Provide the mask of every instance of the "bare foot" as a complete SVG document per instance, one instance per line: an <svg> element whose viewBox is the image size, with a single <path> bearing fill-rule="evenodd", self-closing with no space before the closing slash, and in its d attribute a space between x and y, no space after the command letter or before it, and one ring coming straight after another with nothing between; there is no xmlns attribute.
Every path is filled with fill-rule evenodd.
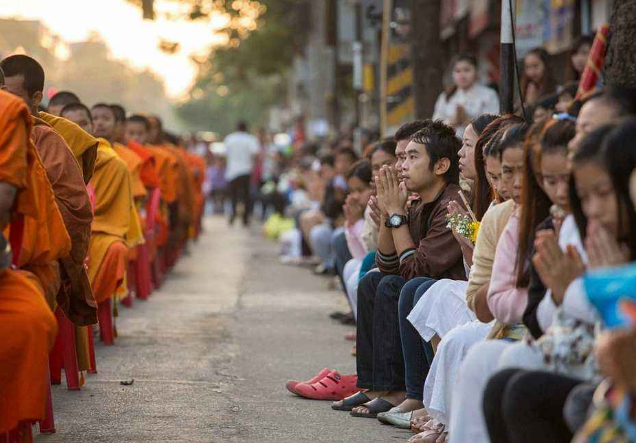
<svg viewBox="0 0 636 443"><path fill-rule="evenodd" d="M422 409L423 408L423 404L421 400L411 399L405 399L402 403L398 405L398 408L403 412L410 412Z"/></svg>

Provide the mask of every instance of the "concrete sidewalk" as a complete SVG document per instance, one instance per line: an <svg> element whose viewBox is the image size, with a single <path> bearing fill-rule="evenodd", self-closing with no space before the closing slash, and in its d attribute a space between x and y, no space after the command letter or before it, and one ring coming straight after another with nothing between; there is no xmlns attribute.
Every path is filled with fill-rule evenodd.
<svg viewBox="0 0 636 443"><path fill-rule="evenodd" d="M347 373L355 371L355 361L350 352L352 343L344 341L344 335L354 329L336 324L327 317L329 312L346 306L345 298L339 293L327 290L328 279L314 276L306 269L279 264L274 243L262 239L255 228L250 232L240 227L228 228L221 218L208 218L205 223L206 233L181 261L162 287L146 302L137 302L132 309L121 308L117 324L119 336L114 347L97 346L98 375L88 375L85 387L79 392L66 391L65 383L52 387L57 434L37 435L36 440L43 443L126 442L282 442L372 442L405 441L413 434L379 424L376 420L350 418L348 413L331 411L328 402L309 401L290 395L283 386L288 378L307 379L326 366ZM119 383L131 379L135 382L128 387Z"/></svg>

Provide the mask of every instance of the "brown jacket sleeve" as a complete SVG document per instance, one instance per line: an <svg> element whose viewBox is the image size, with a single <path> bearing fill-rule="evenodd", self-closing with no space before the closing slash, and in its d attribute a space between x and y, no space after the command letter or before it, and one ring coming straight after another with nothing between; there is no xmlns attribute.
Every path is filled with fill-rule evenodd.
<svg viewBox="0 0 636 443"><path fill-rule="evenodd" d="M429 224L427 231L425 226L421 228L427 232L415 250L407 251L400 256L399 273L403 278L410 279L420 276L424 276L436 279L445 277L458 278L462 275L454 275L453 270L459 264L461 265L462 256L461 247L454 237L451 230L447 226L448 222L446 217L447 213L446 207L449 200L444 199L433 211L428 219L420 222Z"/></svg>

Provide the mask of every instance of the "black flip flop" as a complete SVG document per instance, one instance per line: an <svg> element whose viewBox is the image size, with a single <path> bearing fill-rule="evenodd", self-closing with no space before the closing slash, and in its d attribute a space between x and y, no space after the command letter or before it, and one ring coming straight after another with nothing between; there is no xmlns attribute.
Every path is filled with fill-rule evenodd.
<svg viewBox="0 0 636 443"><path fill-rule="evenodd" d="M380 397L377 397L367 404L358 406L364 406L368 409L369 413L362 413L350 412L351 417L370 418L377 418L378 413L387 412L396 406L392 404Z"/></svg>
<svg viewBox="0 0 636 443"><path fill-rule="evenodd" d="M332 405L331 407L333 410L344 411L351 411L355 407L360 406L372 400L363 393L359 392L358 393L348 398L343 400L343 402L341 406Z"/></svg>

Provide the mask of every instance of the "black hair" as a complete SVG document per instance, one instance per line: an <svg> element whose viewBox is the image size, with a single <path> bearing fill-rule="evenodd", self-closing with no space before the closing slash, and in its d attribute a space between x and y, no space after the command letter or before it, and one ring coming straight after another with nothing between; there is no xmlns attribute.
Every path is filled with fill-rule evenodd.
<svg viewBox="0 0 636 443"><path fill-rule="evenodd" d="M569 54L569 58L570 62L569 64L570 76L572 80L579 81L582 73L578 73L575 69L571 61L571 57L578 52L581 47L585 45L589 45L591 50L594 40L594 37L589 35L580 35L574 43L571 50Z"/></svg>
<svg viewBox="0 0 636 443"><path fill-rule="evenodd" d="M630 260L636 260L636 214L633 201L630 196L629 187L631 176L636 168L636 151L633 146L636 135L636 118L628 118L617 124L607 136L602 145L602 152L609 175L612 179L613 185L618 203L618 225L625 234L621 240L626 242L630 250Z"/></svg>
<svg viewBox="0 0 636 443"><path fill-rule="evenodd" d="M471 54L463 53L465 54L459 54L453 57L451 61L450 66L451 71L454 70L456 64L460 62L466 62L470 64L477 70L478 68L478 62L476 57ZM445 93L446 100L450 100L455 93L457 92L458 88L454 83Z"/></svg>
<svg viewBox="0 0 636 443"><path fill-rule="evenodd" d="M321 166L324 165L328 165L332 167L334 166L335 160L333 155L331 154L325 154L321 156L320 157L320 162Z"/></svg>
<svg viewBox="0 0 636 443"><path fill-rule="evenodd" d="M382 151L394 157L396 156L395 150L396 151L397 144L395 140L387 138L379 141L373 144L369 150L366 157L370 160L375 153L379 151Z"/></svg>
<svg viewBox="0 0 636 443"><path fill-rule="evenodd" d="M45 75L43 68L36 60L28 56L20 54L7 57L0 62L0 66L4 72L6 78L7 77L22 76L24 80L24 87L31 98L36 92L43 92L44 89Z"/></svg>
<svg viewBox="0 0 636 443"><path fill-rule="evenodd" d="M49 101L48 106L65 106L69 104L77 103L81 103L81 101L77 95L72 92L68 91L60 91L55 94Z"/></svg>
<svg viewBox="0 0 636 443"><path fill-rule="evenodd" d="M111 106L105 103L97 103L92 106L91 110L99 108L104 109L108 109L111 114L112 114L115 121L117 121L117 117L115 112Z"/></svg>
<svg viewBox="0 0 636 443"><path fill-rule="evenodd" d="M0 66L0 85L4 85L5 81L5 77L4 72Z"/></svg>
<svg viewBox="0 0 636 443"><path fill-rule="evenodd" d="M504 139L509 138L508 148L515 146L514 140L521 140L524 144L524 170L522 187L521 212L519 219L518 245L515 268L517 288L527 288L530 282L530 263L537 226L550 215L551 201L538 180L539 172L537 155L539 151L535 149L534 138L530 132L530 125L523 123L511 127L504 135ZM539 122L538 126L543 125Z"/></svg>
<svg viewBox="0 0 636 443"><path fill-rule="evenodd" d="M124 107L118 104L109 104L110 108L113 110L117 122L125 122L126 120L126 111Z"/></svg>
<svg viewBox="0 0 636 443"><path fill-rule="evenodd" d="M524 64L526 57L533 55L538 57L544 65L544 74L540 85L537 85L539 92L538 96L540 97L555 91L556 87L556 83L554 79L552 68L550 63L549 54L543 47L535 47L526 53L523 58ZM522 73L520 81L522 93L524 94L523 100L526 99L525 95L528 85L530 82L525 73L525 67L523 67L521 71Z"/></svg>
<svg viewBox="0 0 636 443"><path fill-rule="evenodd" d="M371 163L366 159L362 159L355 163L349 170L346 175L347 180L355 177L359 179L364 183L368 185L372 179L372 174Z"/></svg>
<svg viewBox="0 0 636 443"><path fill-rule="evenodd" d="M350 147L341 147L341 148L336 149L335 156L344 155L349 156L352 162L356 162L358 160L358 156L354 149Z"/></svg>
<svg viewBox="0 0 636 443"><path fill-rule="evenodd" d="M456 184L459 182L459 162L458 153L461 148L462 144L461 140L456 135L455 129L446 124L441 120L430 121L428 126L416 133L411 139L413 142L424 145L430 160L429 168L432 171L435 165L440 159L445 158L449 159L450 164L449 168L443 177L446 182Z"/></svg>
<svg viewBox="0 0 636 443"><path fill-rule="evenodd" d="M410 140L414 134L428 126L432 123L432 120L429 119L425 120L418 120L407 123L401 126L396 132L394 136L395 141L398 142L405 140Z"/></svg>
<svg viewBox="0 0 636 443"><path fill-rule="evenodd" d="M495 120L501 116L494 114L481 114L473 119L470 123L470 126L472 126L474 132L480 137L487 126Z"/></svg>
<svg viewBox="0 0 636 443"><path fill-rule="evenodd" d="M541 154L552 153L550 152L561 151L567 154L567 145L575 137L575 123L570 120L549 120L544 127L540 139L540 148Z"/></svg>
<svg viewBox="0 0 636 443"><path fill-rule="evenodd" d="M66 112L69 112L79 110L84 111L87 115L90 122L92 123L93 121L92 115L90 110L87 106L82 103L76 102L78 103L72 103L65 105L62 109L59 116L63 116Z"/></svg>
<svg viewBox="0 0 636 443"><path fill-rule="evenodd" d="M498 145L499 160L501 160L504 152L508 149L515 148L519 147L523 149L523 146L518 145L523 145L524 139L529 129L529 125L526 123L520 123L511 126L506 129L502 136L502 138Z"/></svg>
<svg viewBox="0 0 636 443"><path fill-rule="evenodd" d="M575 97L578 90L578 82L574 81L572 81L558 87L557 90L557 96L559 97L564 94L567 94L574 98Z"/></svg>
<svg viewBox="0 0 636 443"><path fill-rule="evenodd" d="M237 122L237 130L241 132L247 132L248 130L248 126L246 121L241 120Z"/></svg>
<svg viewBox="0 0 636 443"><path fill-rule="evenodd" d="M604 140L614 127L614 124L607 124L599 127L587 134L582 140L578 149L575 153L572 159L573 170L580 166L590 162L600 163L604 168L606 165L601 151L602 145ZM587 233L587 218L584 213L582 208L582 204L576 189L576 183L574 174L573 173L570 180L569 193L570 207L574 218L578 227L581 239L585 240Z"/></svg>
<svg viewBox="0 0 636 443"><path fill-rule="evenodd" d="M139 114L134 114L129 117L128 117L126 121L128 122L135 123L140 123L144 125L146 129L146 131L150 131L151 127L150 122L147 117L144 116Z"/></svg>

